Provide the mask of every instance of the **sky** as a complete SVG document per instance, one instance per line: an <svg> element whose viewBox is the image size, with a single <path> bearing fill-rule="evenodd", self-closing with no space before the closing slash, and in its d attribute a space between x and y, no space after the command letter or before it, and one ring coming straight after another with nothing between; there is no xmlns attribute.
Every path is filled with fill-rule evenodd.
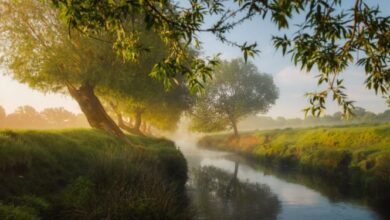
<svg viewBox="0 0 390 220"><path fill-rule="evenodd" d="M272 45L271 36L276 33L279 33L276 27L268 20L255 19L238 27L229 33L229 38L236 41L241 42L247 41L251 43L257 42L261 53L253 59L250 59L258 68L260 72L271 74L277 87L279 88L279 98L271 109L265 115L273 117L281 116L289 118L296 117L304 117L302 109L308 105L308 100L303 96L307 92L314 91L317 89L315 76L317 72L304 73L292 63L288 57L283 57L280 52L277 52ZM80 113L81 111L77 103L69 96L62 94L55 94L51 93L45 94L31 89L26 85L18 82L12 79L5 69L0 69L0 105L4 107L7 113L14 111L19 105L30 105L39 110L49 107L64 107L69 110L76 113ZM347 88L346 92L351 99L355 101L355 105L376 113L382 112L388 108L383 98L376 96L374 92L366 89L364 85L365 74L363 70L356 66L350 66L342 75L345 80L345 84ZM202 42L203 54L209 57L220 52L223 59L231 59L242 57L242 52L238 49L218 42L214 36L210 34L204 33L199 36ZM378 3L384 15L390 15L390 0L373 0L372 3ZM326 114L332 114L341 109L335 104L330 99L327 103L327 109ZM348 0L344 2L352 2L352 0Z"/></svg>

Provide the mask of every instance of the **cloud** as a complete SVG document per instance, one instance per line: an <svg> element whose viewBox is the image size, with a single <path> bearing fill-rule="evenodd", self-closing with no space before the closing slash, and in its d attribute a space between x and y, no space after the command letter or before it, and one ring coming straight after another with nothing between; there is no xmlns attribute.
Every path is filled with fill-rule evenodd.
<svg viewBox="0 0 390 220"><path fill-rule="evenodd" d="M286 67L276 74L274 76L275 83L280 87L289 87L302 88L302 86L309 87L313 87L313 85L316 85L316 79L314 78L314 74L308 73L303 71L296 67L292 66L287 66L289 67Z"/></svg>
<svg viewBox="0 0 390 220"><path fill-rule="evenodd" d="M310 73L306 73L298 68L293 66L288 66L274 75L275 84L279 87L280 92L280 96L276 103L266 115L274 117L281 115L287 117L302 117L303 115L302 109L309 105L308 100L304 96L305 92L318 91L323 87L317 87L317 81L315 77L317 74L314 72ZM355 101L355 106L359 106L376 113L384 111L387 107L385 102L381 95L377 96L374 92L367 89L364 84L365 76L364 71L356 67L351 67L341 74L340 77L345 79L346 93L349 99ZM329 98L326 104L326 113L331 114L340 110L340 106Z"/></svg>

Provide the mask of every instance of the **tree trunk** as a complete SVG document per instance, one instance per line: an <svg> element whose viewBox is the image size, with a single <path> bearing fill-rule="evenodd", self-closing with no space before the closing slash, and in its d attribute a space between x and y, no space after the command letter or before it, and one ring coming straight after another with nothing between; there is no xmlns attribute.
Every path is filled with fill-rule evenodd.
<svg viewBox="0 0 390 220"><path fill-rule="evenodd" d="M142 122L142 114L144 111L144 109L140 108L136 108L135 113L135 120L134 129L135 129L140 132L141 132L140 129Z"/></svg>
<svg viewBox="0 0 390 220"><path fill-rule="evenodd" d="M143 127L141 128L143 133L147 133L147 124L145 121L141 123L143 124L141 126Z"/></svg>
<svg viewBox="0 0 390 220"><path fill-rule="evenodd" d="M129 120L128 121L127 124L131 127L133 127L133 121L131 117L127 119Z"/></svg>
<svg viewBox="0 0 390 220"><path fill-rule="evenodd" d="M104 131L121 139L125 141L130 144L132 144L130 141L116 124L106 112L103 106L98 98L94 92L94 87L84 82L78 89L71 85L72 84L67 84L67 88L71 95L78 103L81 109L85 115L91 127Z"/></svg>
<svg viewBox="0 0 390 220"><path fill-rule="evenodd" d="M147 126L147 131L146 132L150 135L152 135L151 126L149 123Z"/></svg>
<svg viewBox="0 0 390 220"><path fill-rule="evenodd" d="M144 136L144 134L138 130L133 128L129 125L125 125L127 124L124 122L122 114L120 112L117 107L114 103L110 102L110 104L112 108L116 114L117 116L118 126L125 131L129 133L141 136Z"/></svg>
<svg viewBox="0 0 390 220"><path fill-rule="evenodd" d="M232 127L234 131L234 137L239 137L239 135L237 125L235 121L233 119L232 122Z"/></svg>

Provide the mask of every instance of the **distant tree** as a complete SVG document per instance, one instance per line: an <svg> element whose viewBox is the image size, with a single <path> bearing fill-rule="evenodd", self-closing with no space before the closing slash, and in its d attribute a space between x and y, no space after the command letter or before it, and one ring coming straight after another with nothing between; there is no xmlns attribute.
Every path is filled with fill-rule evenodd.
<svg viewBox="0 0 390 220"><path fill-rule="evenodd" d="M276 118L276 122L279 126L284 127L282 126L286 125L287 121L286 118L280 116Z"/></svg>
<svg viewBox="0 0 390 220"><path fill-rule="evenodd" d="M236 59L229 62L222 62L216 71L215 77L206 87L204 93L199 96L193 112L192 129L207 132L225 130L223 129L232 128L235 136L238 136L237 122L245 116L262 112L263 113L268 110L278 97L278 90L274 84L272 77L269 75L259 73L255 65L249 62L247 63L240 59Z"/></svg>
<svg viewBox="0 0 390 220"><path fill-rule="evenodd" d="M342 113L340 112L336 112L331 116L334 118L338 120L341 120L342 116Z"/></svg>
<svg viewBox="0 0 390 220"><path fill-rule="evenodd" d="M376 114L365 109L360 107L356 107L354 113L353 117L347 120L344 119L341 112L337 112L332 115L325 115L318 117L309 116L303 119L296 118L288 119L283 120L280 116L275 119L268 117L252 115L246 118L239 123L239 127L243 129L248 129L252 130L259 129L276 128L291 127L300 127L321 126L344 125L363 123L386 123L390 122L390 110L387 110L382 113ZM279 123L283 121L286 123Z"/></svg>
<svg viewBox="0 0 390 220"><path fill-rule="evenodd" d="M165 90L164 85L152 78L146 73L140 72L133 80L132 87L123 86L122 90L111 93L107 91L101 92L108 96L103 96L107 103L109 103L116 115L118 121L118 125L123 129L131 133L138 134L142 134L141 129L142 122L145 122L154 127L163 130L171 130L175 128L183 111L188 110L192 103L192 98L188 89L182 82L181 80L177 79L177 85L168 91ZM132 123L126 122L125 118L131 119ZM143 69L143 66L138 67ZM130 96L125 94L132 94Z"/></svg>
<svg viewBox="0 0 390 220"><path fill-rule="evenodd" d="M27 105L23 106L21 106L16 109L13 113L7 115L5 122L5 127L12 128L41 128L47 126L46 122L42 116L31 106Z"/></svg>
<svg viewBox="0 0 390 220"><path fill-rule="evenodd" d="M358 118L363 117L366 113L366 109L359 107L355 107L353 111L353 113L357 119Z"/></svg>
<svg viewBox="0 0 390 220"><path fill-rule="evenodd" d="M43 110L40 114L45 119L48 124L49 127L71 127L73 122L75 121L75 117L76 117L73 113L68 111L62 107L58 108L47 108Z"/></svg>
<svg viewBox="0 0 390 220"><path fill-rule="evenodd" d="M6 118L6 114L5 110L1 105L0 107L0 127L2 127L4 123Z"/></svg>
<svg viewBox="0 0 390 220"><path fill-rule="evenodd" d="M85 115L81 113L79 114L77 114L72 122L72 126L74 127L81 128L89 128L90 126L87 120Z"/></svg>
<svg viewBox="0 0 390 220"><path fill-rule="evenodd" d="M301 126L303 122L302 123L302 119L298 118L291 118L293 119L289 119L289 125L294 125Z"/></svg>
<svg viewBox="0 0 390 220"><path fill-rule="evenodd" d="M388 121L389 123L390 119L390 110L386 110L385 112L378 114L377 119L377 120L381 122Z"/></svg>

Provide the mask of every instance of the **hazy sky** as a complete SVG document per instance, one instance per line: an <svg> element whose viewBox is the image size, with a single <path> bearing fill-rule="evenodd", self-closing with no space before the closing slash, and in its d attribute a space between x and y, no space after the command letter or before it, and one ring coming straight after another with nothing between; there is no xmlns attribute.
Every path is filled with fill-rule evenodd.
<svg viewBox="0 0 390 220"><path fill-rule="evenodd" d="M302 109L308 104L307 100L304 96L305 92L313 91L317 88L316 85L315 72L309 74L301 72L300 69L295 67L288 57L284 57L274 49L271 40L271 35L279 31L268 21L256 20L256 19L241 26L230 33L229 35L231 39L239 41L257 42L261 50L261 54L252 60L261 72L272 74L275 82L280 91L280 97L267 114L270 116L303 117ZM5 71L3 68L0 72L0 105L4 107L8 113L13 111L17 106L24 105L30 105L40 110L46 107L58 107L62 106L71 111L76 112L81 112L76 102L66 95L58 94L44 94L30 89L26 86L15 81L8 75L4 75ZM347 71L342 74L345 79L347 88L347 93L351 99L356 101L356 106L360 106L374 112L381 112L387 109L384 99L375 95L373 91L368 91L363 84L365 77L363 70L355 66L351 66ZM203 50L205 55L212 55L217 53L221 53L223 59L230 59L242 56L240 50L223 44L219 42L210 34L202 34L200 37L204 43ZM379 0L377 1L370 1L380 3L380 8L384 14L390 15L390 0ZM327 104L327 113L331 114L339 109L337 106L329 100ZM348 0L344 2L353 2Z"/></svg>

